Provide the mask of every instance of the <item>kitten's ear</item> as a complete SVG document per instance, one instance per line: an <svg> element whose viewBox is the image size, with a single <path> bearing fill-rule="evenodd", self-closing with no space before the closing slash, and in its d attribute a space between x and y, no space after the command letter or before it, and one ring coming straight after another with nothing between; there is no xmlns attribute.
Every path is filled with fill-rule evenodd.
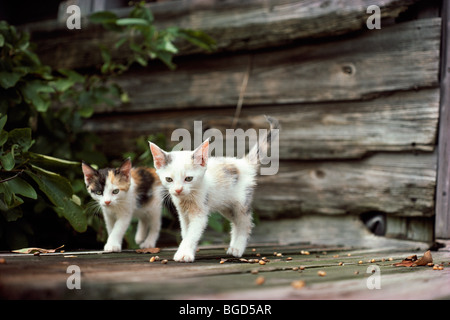
<svg viewBox="0 0 450 320"><path fill-rule="evenodd" d="M169 154L164 151L155 144L149 141L149 144L151 152L153 157L155 169L159 169L165 166L169 163L170 159L170 158Z"/></svg>
<svg viewBox="0 0 450 320"><path fill-rule="evenodd" d="M198 148L193 151L193 156L192 156L194 164L198 164L204 167L207 165L209 150L209 138L201 144Z"/></svg>
<svg viewBox="0 0 450 320"><path fill-rule="evenodd" d="M97 171L83 161L82 162L82 169L84 176L86 185L87 184L89 184L93 177L96 173Z"/></svg>
<svg viewBox="0 0 450 320"><path fill-rule="evenodd" d="M127 177L128 180L129 178L132 167L132 163L130 158L127 158L123 163L119 169L121 173L122 174Z"/></svg>

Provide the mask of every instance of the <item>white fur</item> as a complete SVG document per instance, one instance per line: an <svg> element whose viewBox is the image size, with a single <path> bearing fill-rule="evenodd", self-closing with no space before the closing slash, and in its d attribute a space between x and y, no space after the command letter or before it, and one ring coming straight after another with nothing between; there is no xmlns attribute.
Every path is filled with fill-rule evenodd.
<svg viewBox="0 0 450 320"><path fill-rule="evenodd" d="M158 174L163 185L168 191L173 202L178 212L181 229L182 241L174 257L174 261L187 262L194 262L197 245L207 225L209 212L219 212L231 222L232 228L230 245L227 253L240 258L243 254L253 225L251 213L249 211L249 199L246 199L246 191L254 188L257 166L250 164L247 158L240 159L228 157L219 157L207 158L207 147L206 145L206 157L203 149L204 165L193 163L193 156L202 154L201 148L207 141L195 151L177 151L166 153L151 143L151 148L154 158L161 160L154 163ZM237 181L233 180L233 176L224 174L224 169L227 165L237 169L239 173ZM165 155L170 157L170 163L161 166L161 161ZM191 182L184 181L186 177L194 177ZM166 181L166 177L172 178L172 182ZM182 189L180 195L175 191Z"/></svg>
<svg viewBox="0 0 450 320"><path fill-rule="evenodd" d="M138 218L138 225L135 240L138 245L142 248L148 248L155 247L161 226L161 209L162 205L161 188L156 188L156 192L152 192L152 199L145 206L138 208L136 202L136 183L130 175L131 181L130 188L126 191L120 191L117 195L112 192L118 188L106 178L105 188L102 196L90 193L92 198L97 201L101 208L105 222L108 234L108 238L104 248L104 252L120 252L122 248L122 240L130 224L133 217ZM105 203L111 201L109 205ZM155 191L155 187L151 190Z"/></svg>

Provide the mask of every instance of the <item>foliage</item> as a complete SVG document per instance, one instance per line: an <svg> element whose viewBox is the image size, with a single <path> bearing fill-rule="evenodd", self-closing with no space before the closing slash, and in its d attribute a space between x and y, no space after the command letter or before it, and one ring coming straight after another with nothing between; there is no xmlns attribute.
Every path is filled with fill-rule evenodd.
<svg viewBox="0 0 450 320"><path fill-rule="evenodd" d="M92 116L97 105L117 105L118 101L125 103L129 100L128 96L121 88L110 81L112 76L125 72L135 63L146 67L149 59L159 58L172 70L175 66L171 59L178 51L173 42L178 38L183 38L198 46L210 50L214 42L202 32L175 28L158 30L154 27L152 13L141 2L131 12L128 18L119 18L112 12L100 12L91 16L91 20L100 23L108 29L120 32L121 38L115 45L116 49L127 43L133 54L125 61L114 60L110 51L104 47L100 48L104 62L98 74L84 75L73 70L55 70L43 64L33 50L28 34L18 30L4 21L0 22L0 246L12 248L29 246L28 240L35 232L35 222L44 217L48 218L51 211L68 223L77 232L84 232L89 225L96 227L96 222L88 218L82 205L87 197L79 163L81 159L101 167L107 165L107 159L95 149L101 142L98 137L83 130L84 120Z"/></svg>
<svg viewBox="0 0 450 320"><path fill-rule="evenodd" d="M164 149L166 148L166 139L164 135L160 133L155 135L142 136L138 138L134 141L135 143L135 151L128 151L124 153L123 157L124 159L130 157L134 165L138 166L142 166L153 167L153 160L149 146L148 141L154 142L159 146Z"/></svg>
<svg viewBox="0 0 450 320"><path fill-rule="evenodd" d="M13 231L15 225L8 224L23 218L24 214L30 210L43 210L48 207L60 216L65 218L76 231L81 232L86 230L86 221L79 199L75 194L71 183L66 177L52 170L56 169L62 172L78 167L78 163L61 159L43 154L60 155L70 159L73 154L69 132L76 139L73 123L77 115L76 111L65 107L48 113L54 96L63 95L73 80L68 76L54 76L50 67L43 65L31 49L28 34L17 32L16 28L1 20L0 25L0 172L0 236L5 235L8 246L13 248L27 243L25 233L33 233L31 226ZM60 126L61 130L55 130L55 126ZM20 225L26 225L23 220Z"/></svg>
<svg viewBox="0 0 450 320"><path fill-rule="evenodd" d="M179 52L178 48L174 45L177 39L183 39L207 51L211 51L214 49L215 41L202 31L178 28L179 27L169 27L165 29L158 30L154 24L154 18L149 8L145 7L145 2L139 2L126 18L119 18L116 14L106 11L94 13L90 17L90 21L96 23L100 23L107 29L121 33L121 38L114 44L114 49L118 49L126 43L132 53L127 61L123 62L114 61L111 56L111 52L104 47L101 48L104 62L101 68L102 73L107 74L122 73L129 69L134 62L146 68L149 59L158 59L165 63L171 69L175 69L175 65L173 62L173 56Z"/></svg>

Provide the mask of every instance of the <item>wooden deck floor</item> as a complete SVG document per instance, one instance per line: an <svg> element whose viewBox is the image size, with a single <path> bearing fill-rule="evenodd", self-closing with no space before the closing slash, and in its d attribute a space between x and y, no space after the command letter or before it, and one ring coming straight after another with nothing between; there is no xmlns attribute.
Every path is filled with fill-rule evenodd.
<svg viewBox="0 0 450 320"><path fill-rule="evenodd" d="M229 258L221 246L201 247L194 263L177 263L172 260L175 248L162 248L158 254L144 254L131 251L109 254L98 252L71 252L42 254L38 256L6 253L0 254L0 298L5 299L182 299L200 300L207 299L245 300L332 299L450 299L450 246L448 242L446 247L432 252L434 262L444 266L444 270L434 270L430 267L396 267L392 264L412 254L422 256L424 252L371 249L358 249L347 247L288 246L270 245L249 246L243 258L248 260L230 259L220 264L222 258ZM269 260L264 265L248 262L249 259L262 259L264 256ZM75 273L70 272L70 266L79 266L80 277L74 281ZM68 289L67 282L75 284L77 280L81 289ZM160 261L149 262L150 258L157 255ZM380 289L368 287L378 284ZM373 266L379 267L372 273ZM294 281L300 288L293 287ZM160 262L167 258L166 264ZM319 271L326 273L320 276ZM273 255L280 252L281 256Z"/></svg>

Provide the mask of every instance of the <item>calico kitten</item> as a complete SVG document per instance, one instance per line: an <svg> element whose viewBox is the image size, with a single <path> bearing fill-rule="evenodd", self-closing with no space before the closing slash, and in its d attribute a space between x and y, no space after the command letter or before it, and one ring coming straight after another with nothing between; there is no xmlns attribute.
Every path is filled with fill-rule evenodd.
<svg viewBox="0 0 450 320"><path fill-rule="evenodd" d="M108 238L104 248L104 252L120 252L122 247L122 241L125 233L129 226L133 216L138 218L138 226L135 238L136 243L142 248L154 247L158 238L161 225L161 210L162 202L161 183L153 168L137 167L139 168L132 168L131 160L127 158L119 168L114 169L108 168L96 170L84 162L82 164L82 168L87 189L91 197L97 202L101 209L104 217L108 234Z"/></svg>
<svg viewBox="0 0 450 320"><path fill-rule="evenodd" d="M259 166L259 155L261 150L267 151L268 141L278 133L278 120L266 116L271 128L269 134L262 138L260 144L256 144L250 151L248 155L242 158L226 157L208 157L209 139L193 151L176 151L168 152L164 151L154 144L149 142L154 161L154 165L162 183L170 195L171 199L177 210L180 222L182 240L177 251L174 256L174 261L185 262L193 262L195 258L196 247L207 225L209 212L219 212L231 222L231 241L227 253L237 257L241 257L247 245L247 241L253 226L251 210L251 205L256 179L257 170Z"/></svg>

